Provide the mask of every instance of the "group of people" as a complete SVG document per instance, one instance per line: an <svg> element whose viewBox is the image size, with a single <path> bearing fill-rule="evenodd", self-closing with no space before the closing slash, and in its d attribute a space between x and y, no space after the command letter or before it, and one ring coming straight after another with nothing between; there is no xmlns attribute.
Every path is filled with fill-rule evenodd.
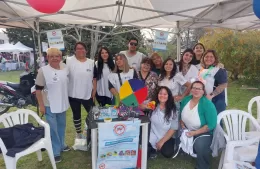
<svg viewBox="0 0 260 169"><path fill-rule="evenodd" d="M205 169L209 168L210 154L210 147L213 131L216 126L217 120L217 114L226 109L224 89L227 87L227 72L219 62L218 57L214 50L205 50L203 44L197 43L193 49L187 49L182 53L181 60L177 63L170 57L163 61L158 53L154 53L149 57L137 51L138 41L135 37L128 40L128 50L120 52L113 58L110 53L109 49L102 46L98 52L98 58L96 62L86 57L87 51L86 45L80 41L75 44L75 55L62 62L62 53L57 49L53 48L49 48L47 52L48 65L42 67L38 70L38 74L36 80L36 95L38 100L41 113L45 114L47 122L50 124L53 149L56 162L61 162L61 152L70 150L65 143L66 111L71 106L73 114L73 119L76 133L76 137L81 137L81 106L82 104L88 113L94 104L95 99L102 106L107 105L119 105L119 89L125 81L135 78L144 82L148 89L148 94L147 99L138 107L145 112L148 108L146 104L152 100L156 102L156 108L148 114L151 122L149 133L148 154L150 158L155 158L158 152L168 158L172 157L174 153L176 139L178 138L180 129L188 129L187 137L192 137L197 138L194 144L194 150L197 155L196 169ZM87 140L90 141L90 130L88 129L87 136ZM86 124L89 125L89 117L86 117ZM198 137L205 134L209 135L209 137Z"/></svg>

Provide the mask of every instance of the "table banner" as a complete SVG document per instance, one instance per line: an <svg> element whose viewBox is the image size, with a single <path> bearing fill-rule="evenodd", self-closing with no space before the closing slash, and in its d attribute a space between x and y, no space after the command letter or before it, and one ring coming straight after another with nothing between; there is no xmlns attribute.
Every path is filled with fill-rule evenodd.
<svg viewBox="0 0 260 169"><path fill-rule="evenodd" d="M98 152L97 165L97 169L136 169L138 150L139 140L140 124L141 124L140 120L135 120L133 121L124 121L116 122L102 123L98 123Z"/></svg>

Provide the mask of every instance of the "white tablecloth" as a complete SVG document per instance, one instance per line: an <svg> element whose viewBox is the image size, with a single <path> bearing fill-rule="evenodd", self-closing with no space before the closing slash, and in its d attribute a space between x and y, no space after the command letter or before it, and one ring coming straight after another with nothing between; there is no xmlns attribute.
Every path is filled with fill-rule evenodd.
<svg viewBox="0 0 260 169"><path fill-rule="evenodd" d="M8 71L12 70L16 70L18 65L17 63L8 63L7 61L6 66L7 70L10 70Z"/></svg>

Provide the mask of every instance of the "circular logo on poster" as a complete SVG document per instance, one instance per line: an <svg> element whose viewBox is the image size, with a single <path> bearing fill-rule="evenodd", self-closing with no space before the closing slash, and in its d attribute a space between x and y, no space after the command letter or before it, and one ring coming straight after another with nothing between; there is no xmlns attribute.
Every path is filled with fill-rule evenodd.
<svg viewBox="0 0 260 169"><path fill-rule="evenodd" d="M106 164L102 163L99 165L99 169L105 169L105 165Z"/></svg>
<svg viewBox="0 0 260 169"><path fill-rule="evenodd" d="M56 31L53 31L52 34L54 36L56 36Z"/></svg>
<svg viewBox="0 0 260 169"><path fill-rule="evenodd" d="M164 32L160 32L160 36L164 36Z"/></svg>
<svg viewBox="0 0 260 169"><path fill-rule="evenodd" d="M120 135L124 134L125 130L126 130L126 126L123 124L118 124L114 126L114 132L116 135Z"/></svg>

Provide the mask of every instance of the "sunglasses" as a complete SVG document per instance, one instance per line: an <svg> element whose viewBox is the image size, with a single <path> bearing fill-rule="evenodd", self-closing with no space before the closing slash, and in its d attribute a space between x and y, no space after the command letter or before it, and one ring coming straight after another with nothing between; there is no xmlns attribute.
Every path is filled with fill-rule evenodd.
<svg viewBox="0 0 260 169"><path fill-rule="evenodd" d="M131 42L130 45L133 46L133 45L136 46L139 44Z"/></svg>

